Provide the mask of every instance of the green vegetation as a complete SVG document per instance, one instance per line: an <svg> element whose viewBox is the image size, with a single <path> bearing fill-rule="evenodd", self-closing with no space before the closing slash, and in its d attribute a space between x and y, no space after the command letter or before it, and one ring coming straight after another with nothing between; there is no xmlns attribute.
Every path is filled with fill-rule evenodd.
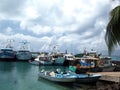
<svg viewBox="0 0 120 90"><path fill-rule="evenodd" d="M108 47L108 50L110 56L111 54L111 53L114 49L115 51L115 49L119 44L120 46L120 5L116 7L110 12L110 20L107 26L107 28L105 36L105 40Z"/></svg>

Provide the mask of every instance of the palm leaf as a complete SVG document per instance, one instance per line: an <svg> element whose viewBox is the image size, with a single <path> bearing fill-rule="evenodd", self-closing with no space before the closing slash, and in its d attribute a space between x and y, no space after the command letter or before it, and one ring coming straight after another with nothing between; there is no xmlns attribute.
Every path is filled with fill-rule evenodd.
<svg viewBox="0 0 120 90"><path fill-rule="evenodd" d="M116 48L119 44L120 46L120 6L115 7L111 12L110 15L110 20L107 26L107 28L105 36L105 40L108 47L109 56L114 49L115 51L115 46Z"/></svg>

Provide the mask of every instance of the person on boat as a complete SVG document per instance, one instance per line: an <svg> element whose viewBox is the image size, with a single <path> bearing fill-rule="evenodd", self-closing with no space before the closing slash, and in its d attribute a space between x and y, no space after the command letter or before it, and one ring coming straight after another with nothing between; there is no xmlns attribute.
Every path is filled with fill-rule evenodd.
<svg viewBox="0 0 120 90"><path fill-rule="evenodd" d="M60 74L60 69L58 69L60 68L56 69L55 73Z"/></svg>

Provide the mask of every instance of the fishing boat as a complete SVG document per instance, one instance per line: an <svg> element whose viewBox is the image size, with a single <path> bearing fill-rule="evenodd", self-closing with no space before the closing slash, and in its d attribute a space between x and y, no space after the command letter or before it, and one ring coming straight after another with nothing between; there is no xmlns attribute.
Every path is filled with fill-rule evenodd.
<svg viewBox="0 0 120 90"><path fill-rule="evenodd" d="M74 63L73 61L69 67L72 66L73 67L74 66L78 73L85 73L89 71L90 72L96 72L101 71L101 69L97 67L99 67L98 63L99 65L99 58L90 57L89 55L89 57L75 58Z"/></svg>
<svg viewBox="0 0 120 90"><path fill-rule="evenodd" d="M57 82L72 82L87 83L93 83L94 81L94 83L98 81L101 76L100 74L78 74L71 72L64 72L66 73L62 72L58 73L59 72L55 72L51 71L53 72L47 71L42 70L39 74L39 77L42 78L43 78L50 81Z"/></svg>
<svg viewBox="0 0 120 90"><path fill-rule="evenodd" d="M58 53L54 53L50 54L52 60L54 65L63 65L65 60L64 53L56 52Z"/></svg>
<svg viewBox="0 0 120 90"><path fill-rule="evenodd" d="M0 49L0 59L3 60L7 60L7 61L11 60L15 60L15 51L13 49L13 45L12 44L14 40L10 40L12 39L8 40L7 39L7 43L5 47Z"/></svg>
<svg viewBox="0 0 120 90"><path fill-rule="evenodd" d="M21 42L22 44L20 48L16 53L16 59L19 60L23 61L27 61L32 59L32 54L28 48L27 44L29 43L27 41L23 41Z"/></svg>
<svg viewBox="0 0 120 90"><path fill-rule="evenodd" d="M61 82L64 83L62 82L68 83L77 81L76 80L77 76L69 73L61 74L60 74L53 72L47 71L43 71L42 73L42 70L39 74L39 77L50 81L57 82Z"/></svg>
<svg viewBox="0 0 120 90"><path fill-rule="evenodd" d="M45 57L43 58L39 61L40 66L41 65L52 65L53 62L46 57Z"/></svg>
<svg viewBox="0 0 120 90"><path fill-rule="evenodd" d="M114 71L116 67L116 65L112 63L111 58L112 57L100 57L99 67L103 69L102 70L103 72L107 72Z"/></svg>
<svg viewBox="0 0 120 90"><path fill-rule="evenodd" d="M32 57L31 52L26 50L19 50L18 52L17 50L16 57L17 60L27 61L31 59Z"/></svg>
<svg viewBox="0 0 120 90"><path fill-rule="evenodd" d="M51 56L45 53L41 53L41 54L37 56L38 57L33 60L28 61L32 64L39 65L52 65L53 64L52 57L49 57Z"/></svg>
<svg viewBox="0 0 120 90"><path fill-rule="evenodd" d="M94 50L93 49L89 52L88 53L85 49L83 55L82 57L81 55L81 57L77 55L76 58L76 60L80 62L82 68L85 67L83 68L87 68L88 71L95 72L101 72L101 71L105 72L108 71L106 72L110 71L114 71L114 70L116 66L112 64L111 59L111 57L106 56L102 57L104 56L101 56L101 54L99 54Z"/></svg>
<svg viewBox="0 0 120 90"><path fill-rule="evenodd" d="M75 60L75 56L69 53L68 53L64 54L64 56L65 60L63 65L65 66L69 66L71 62L74 62Z"/></svg>
<svg viewBox="0 0 120 90"><path fill-rule="evenodd" d="M79 62L80 66L79 68L81 69L81 68L87 71L86 72L88 71L91 72L109 72L114 71L114 70L116 66L117 65L111 64L113 63L109 60L101 60L100 58L88 57L84 57L80 58L76 58L75 62L76 60L78 64ZM77 64L74 64L75 67Z"/></svg>
<svg viewBox="0 0 120 90"><path fill-rule="evenodd" d="M2 48L0 51L0 59L5 60L14 60L15 58L15 53L12 48Z"/></svg>
<svg viewBox="0 0 120 90"><path fill-rule="evenodd" d="M45 53L38 55L37 58L36 58L33 60L28 61L33 64L40 65L61 65L62 67L62 65L66 66L69 65L69 62L74 60L75 58L73 55L69 54L60 53L56 53L52 54L54 53L50 54L46 54Z"/></svg>

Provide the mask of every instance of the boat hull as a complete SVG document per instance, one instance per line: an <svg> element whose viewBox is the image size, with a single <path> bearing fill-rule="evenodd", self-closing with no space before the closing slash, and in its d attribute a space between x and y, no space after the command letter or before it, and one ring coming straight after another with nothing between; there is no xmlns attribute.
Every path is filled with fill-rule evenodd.
<svg viewBox="0 0 120 90"><path fill-rule="evenodd" d="M101 76L100 74L85 74L81 75L83 74L79 74L76 80L77 82L82 83L94 83L98 81Z"/></svg>
<svg viewBox="0 0 120 90"><path fill-rule="evenodd" d="M107 67L100 67L102 68L102 72L113 72L115 70L115 66L109 66Z"/></svg>
<svg viewBox="0 0 120 90"><path fill-rule="evenodd" d="M1 49L0 54L0 59L3 60L15 60L15 52L11 49L4 48L6 49Z"/></svg>
<svg viewBox="0 0 120 90"><path fill-rule="evenodd" d="M28 51L18 51L16 55L16 59L19 60L23 61L27 61L32 59L32 54Z"/></svg>
<svg viewBox="0 0 120 90"><path fill-rule="evenodd" d="M44 61L46 60L42 61L43 60L39 61L39 65L52 65L54 64L50 61L46 61L48 60Z"/></svg>
<svg viewBox="0 0 120 90"><path fill-rule="evenodd" d="M34 65L39 65L39 62L34 60L34 61L29 60L29 64L30 63Z"/></svg>
<svg viewBox="0 0 120 90"><path fill-rule="evenodd" d="M43 73L39 73L39 77L50 81L57 82L66 82L70 83L71 82L75 82L76 80L76 76L65 76L59 75L61 76L58 75L57 77L53 77L48 75L46 75Z"/></svg>

